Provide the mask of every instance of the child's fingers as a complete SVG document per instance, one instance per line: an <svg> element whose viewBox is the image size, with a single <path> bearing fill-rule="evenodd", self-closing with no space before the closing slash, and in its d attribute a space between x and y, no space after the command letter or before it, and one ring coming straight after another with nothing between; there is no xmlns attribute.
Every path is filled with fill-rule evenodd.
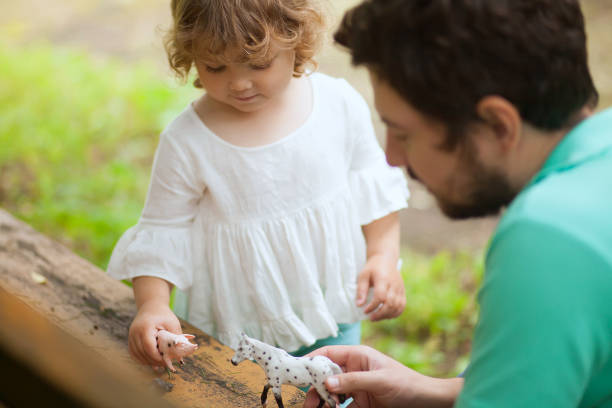
<svg viewBox="0 0 612 408"><path fill-rule="evenodd" d="M384 303L383 303L379 300L375 298L373 298L370 303L369 303L364 307L363 312L368 315L375 311L376 311L380 308L384 307Z"/></svg>
<svg viewBox="0 0 612 408"><path fill-rule="evenodd" d="M168 318L161 322L160 323L156 328L156 332L159 330L166 330L172 333L177 334L183 334L182 329L180 322L176 316L172 314L172 318Z"/></svg>
<svg viewBox="0 0 612 408"><path fill-rule="evenodd" d="M376 321L384 319L396 317L397 315L397 307L394 305L385 303L385 304L369 316L371 321Z"/></svg>
<svg viewBox="0 0 612 408"><path fill-rule="evenodd" d="M163 364L163 361L157 349L157 343L155 337L156 330L141 336L138 335L130 336L129 343L130 354L139 362L144 365L159 366Z"/></svg>
<svg viewBox="0 0 612 408"><path fill-rule="evenodd" d="M382 304L384 308L384 303L386 303L387 293L389 289L389 283L380 279L373 287L373 295L372 299L365 308L364 311L367 314L374 312Z"/></svg>
<svg viewBox="0 0 612 408"><path fill-rule="evenodd" d="M370 279L371 271L364 269L359 275L357 280L356 303L357 306L360 307L364 305L366 301L368 291L370 284Z"/></svg>
<svg viewBox="0 0 612 408"><path fill-rule="evenodd" d="M147 359L143 351L142 346L140 340L137 336L132 336L129 340L129 350L131 355L135 360L141 364L145 365L149 364L148 363Z"/></svg>
<svg viewBox="0 0 612 408"><path fill-rule="evenodd" d="M399 316L403 311L405 307L406 301L405 296L403 291L400 293L396 292L391 292L385 301L384 305L381 308L370 315L370 319L373 321L389 318L393 318Z"/></svg>
<svg viewBox="0 0 612 408"><path fill-rule="evenodd" d="M128 348L130 356L136 361L140 363L143 363L137 349L135 344L135 340L130 336L128 340Z"/></svg>
<svg viewBox="0 0 612 408"><path fill-rule="evenodd" d="M395 277L392 273L386 282L386 289L384 293L378 292L382 298L383 306L376 310L370 315L370 319L373 321L389 318L398 317L403 311L406 304L406 294L403 280L399 274Z"/></svg>
<svg viewBox="0 0 612 408"><path fill-rule="evenodd" d="M403 285L396 295L397 297L397 311L398 315L402 313L405 308L407 300L406 299L406 292Z"/></svg>
<svg viewBox="0 0 612 408"><path fill-rule="evenodd" d="M394 309L396 305L394 304L396 303L393 296L392 297L390 293L386 293L380 297L377 307L373 309L370 315L370 320L374 321L379 320L388 316Z"/></svg>
<svg viewBox="0 0 612 408"><path fill-rule="evenodd" d="M140 354L142 363L146 365L154 365L154 361L149 355L146 350L145 346L141 340L138 341L139 345L138 344L139 349L138 349Z"/></svg>
<svg viewBox="0 0 612 408"><path fill-rule="evenodd" d="M157 330L153 330L153 331L149 333L142 339L143 342L142 346L145 353L147 357L148 364L154 366L158 366L163 364L163 360L157 347L157 337L156 339Z"/></svg>

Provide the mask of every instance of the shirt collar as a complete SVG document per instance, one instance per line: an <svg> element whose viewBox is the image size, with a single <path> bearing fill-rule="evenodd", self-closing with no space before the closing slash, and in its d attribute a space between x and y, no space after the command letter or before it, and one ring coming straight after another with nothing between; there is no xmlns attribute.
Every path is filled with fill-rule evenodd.
<svg viewBox="0 0 612 408"><path fill-rule="evenodd" d="M612 108L609 108L585 119L567 133L554 149L547 159L542 167L533 179L530 185L536 183L554 172L562 171L576 166L597 156L604 154L612 149Z"/></svg>

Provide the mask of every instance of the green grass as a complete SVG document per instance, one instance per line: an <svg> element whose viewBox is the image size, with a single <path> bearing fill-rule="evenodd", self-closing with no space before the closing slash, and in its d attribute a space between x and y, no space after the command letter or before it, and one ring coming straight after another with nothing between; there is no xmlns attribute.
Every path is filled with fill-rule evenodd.
<svg viewBox="0 0 612 408"><path fill-rule="evenodd" d="M113 247L120 235L138 220L146 193L152 159L160 131L197 93L189 87L177 87L172 79L164 79L149 66L122 64L112 60L96 58L87 54L43 45L17 50L0 43L0 205L41 232L60 241L104 270ZM403 270L407 291L407 307L401 318L377 323L364 323L364 341L415 369L431 375L455 375L465 367L472 328L476 318L474 294L482 273L481 257L467 254L441 253L432 257L405 252Z"/></svg>
<svg viewBox="0 0 612 408"><path fill-rule="evenodd" d="M0 121L0 205L46 234L55 237L103 269L119 233L137 221L144 201L152 158L159 134L163 127L195 94L187 88L177 88L146 66L125 66L109 60L96 59L85 54L43 45L20 50L1 45L0 50L0 103L2 111Z"/></svg>

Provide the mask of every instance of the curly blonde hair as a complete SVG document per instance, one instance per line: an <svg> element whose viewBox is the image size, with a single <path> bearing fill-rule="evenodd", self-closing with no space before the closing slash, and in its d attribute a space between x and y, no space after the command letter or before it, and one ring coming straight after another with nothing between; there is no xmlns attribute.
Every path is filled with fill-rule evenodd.
<svg viewBox="0 0 612 408"><path fill-rule="evenodd" d="M316 63L313 59L323 40L326 21L320 6L315 0L171 0L173 24L165 35L164 42L170 66L180 79L186 80L195 61L201 61L227 64L236 58L234 50L239 50L241 54L240 58L246 61L265 61L269 56L272 44L295 51L294 77L298 77L304 74L306 66L311 63L316 69ZM193 85L201 87L197 78Z"/></svg>

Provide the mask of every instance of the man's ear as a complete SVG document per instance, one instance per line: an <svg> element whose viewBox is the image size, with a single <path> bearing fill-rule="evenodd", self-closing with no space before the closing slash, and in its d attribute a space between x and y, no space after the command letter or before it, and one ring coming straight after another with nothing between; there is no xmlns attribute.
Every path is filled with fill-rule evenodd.
<svg viewBox="0 0 612 408"><path fill-rule="evenodd" d="M476 107L476 112L483 122L490 127L499 142L502 149L506 151L513 149L519 143L522 130L522 119L516 107L505 98L495 95L490 95L482 98L478 103Z"/></svg>

